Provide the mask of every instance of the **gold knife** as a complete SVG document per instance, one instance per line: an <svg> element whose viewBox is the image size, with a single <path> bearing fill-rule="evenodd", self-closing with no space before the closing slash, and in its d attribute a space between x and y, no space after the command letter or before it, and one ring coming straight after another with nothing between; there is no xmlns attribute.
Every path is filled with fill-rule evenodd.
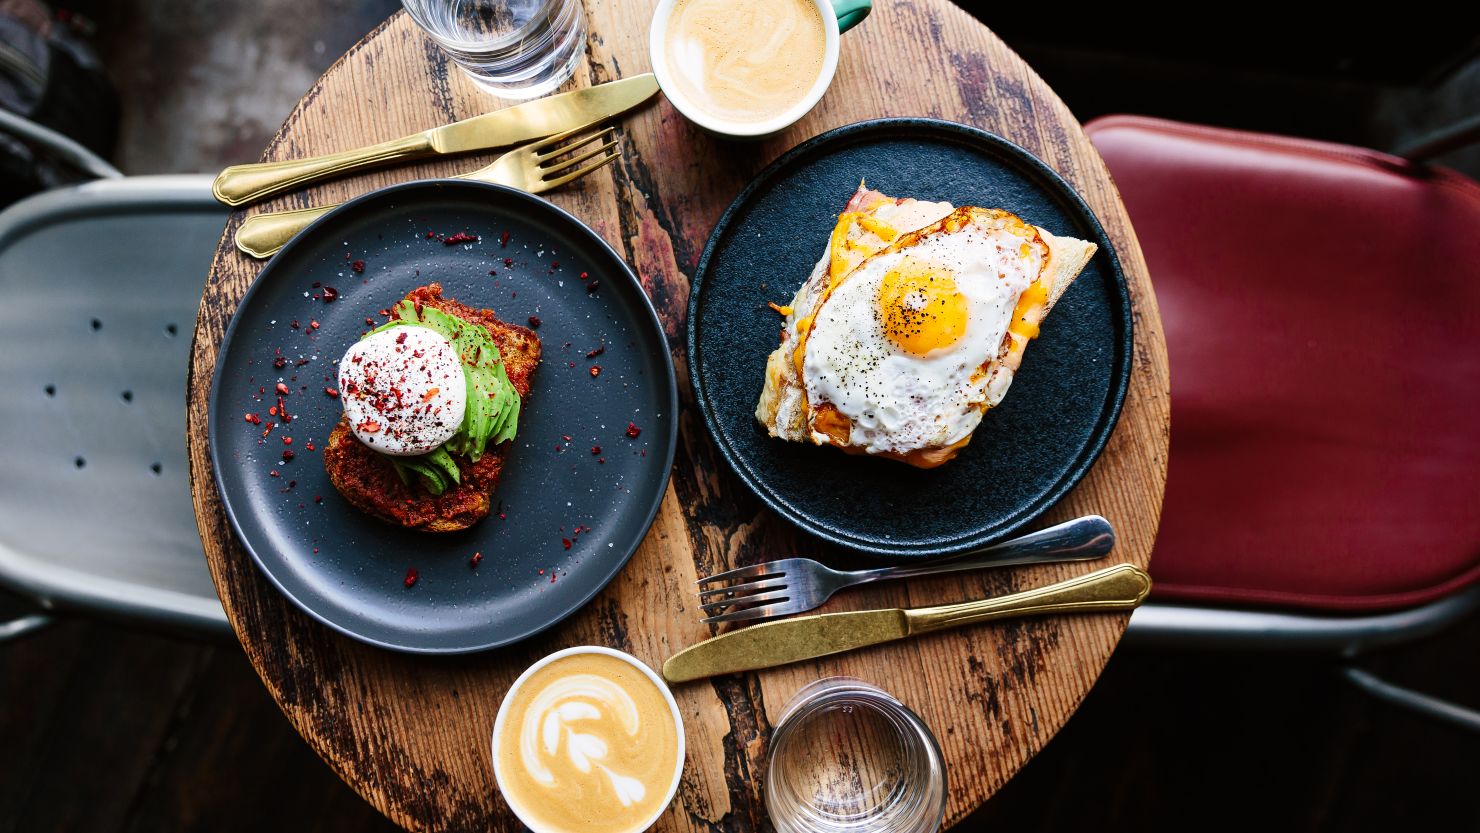
<svg viewBox="0 0 1480 833"><path fill-rule="evenodd" d="M563 132L579 125L598 122L624 112L647 100L659 90L654 74L646 74L528 102L372 146L315 157L277 162L236 165L224 169L213 183L213 193L223 204L238 207L306 183L396 161L497 148Z"/></svg>
<svg viewBox="0 0 1480 833"><path fill-rule="evenodd" d="M1066 613L1128 611L1140 606L1151 589L1150 575L1133 565L1121 564L1051 585L979 601L917 609L892 609L815 615L760 624L706 640L677 653L663 664L662 675L671 684L718 675L769 668L958 626L1012 617Z"/></svg>

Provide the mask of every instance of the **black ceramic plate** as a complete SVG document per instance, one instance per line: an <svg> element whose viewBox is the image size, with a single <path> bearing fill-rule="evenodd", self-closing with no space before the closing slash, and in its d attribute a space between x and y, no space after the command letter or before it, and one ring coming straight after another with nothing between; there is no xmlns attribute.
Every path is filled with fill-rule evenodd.
<svg viewBox="0 0 1480 833"><path fill-rule="evenodd" d="M729 207L710 237L692 285L687 352L697 402L723 456L760 499L785 518L818 537L877 556L918 557L961 553L1005 538L1040 515L1078 483L1103 448L1120 412L1131 368L1132 320L1127 290L1113 248L1092 212L1065 181L1038 159L1004 139L967 126L926 119L891 119L854 124L825 133L788 152L757 177ZM958 459L931 471L770 438L753 417L767 355L776 347L780 321L764 302L786 303L823 253L839 212L861 180L888 195L1007 209L1052 232L1097 242L1100 251L1053 309L1002 404L989 412Z"/></svg>
<svg viewBox="0 0 1480 833"><path fill-rule="evenodd" d="M391 187L354 200L316 222L271 261L245 296L223 340L211 396L209 434L216 479L228 516L246 548L270 580L304 611L345 634L386 648L425 653L467 652L507 644L549 627L580 607L615 577L647 532L666 487L676 442L676 394L672 366L656 314L629 267L593 231L548 202L514 190L468 182L433 181ZM494 501L494 514L465 532L439 536L396 528L356 511L330 485L322 464L321 447L342 409L323 389L336 383L338 357L413 287L441 282L446 297L493 310L504 320L523 325L536 315L543 352ZM272 415L279 380L289 388L287 425ZM477 235L476 243L446 240L460 233ZM324 287L333 287L338 297L326 303ZM411 568L418 572L413 587L404 582Z"/></svg>

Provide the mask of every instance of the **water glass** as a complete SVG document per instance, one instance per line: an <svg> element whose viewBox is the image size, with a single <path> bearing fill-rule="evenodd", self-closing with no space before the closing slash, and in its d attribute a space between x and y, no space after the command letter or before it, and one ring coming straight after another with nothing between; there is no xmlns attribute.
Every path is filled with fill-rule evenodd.
<svg viewBox="0 0 1480 833"><path fill-rule="evenodd" d="M479 86L498 97L519 99L531 98L551 92L571 76L585 49L586 22L581 0L401 0L408 14Z"/></svg>
<svg viewBox="0 0 1480 833"><path fill-rule="evenodd" d="M765 798L770 819L778 833L935 833L942 825L946 801L946 777L939 745L925 723L901 702L883 690L855 678L833 677L806 685L785 706L771 738Z"/></svg>

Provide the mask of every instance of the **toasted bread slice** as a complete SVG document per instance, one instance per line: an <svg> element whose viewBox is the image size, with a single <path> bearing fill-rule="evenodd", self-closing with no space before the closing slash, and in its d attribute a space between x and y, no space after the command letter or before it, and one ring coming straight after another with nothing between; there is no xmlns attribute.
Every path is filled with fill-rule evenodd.
<svg viewBox="0 0 1480 833"><path fill-rule="evenodd" d="M793 441L833 445L849 453L867 453L861 448L856 448L816 430L814 406L808 402L796 352L804 348L806 327L829 291L866 258L900 245L904 240L957 223L973 213L1012 217L1005 212L969 208L953 209L949 204L890 198L860 186L840 218L825 253L788 307L781 308L785 316L778 348L768 358L763 389L756 408L756 418L772 436ZM999 403L1020 365L1026 345L1036 334L1040 324L1098 250L1095 243L1052 234L1035 226L1029 226L1047 248L1047 258L1034 288L1042 299L1023 308L1004 339L1001 354L988 370L991 378L983 411ZM905 453L884 452L875 454L922 468L933 468L953 458L969 441L971 435L948 445L915 449Z"/></svg>
<svg viewBox="0 0 1480 833"><path fill-rule="evenodd" d="M452 532L468 528L491 513L492 497L513 442L488 447L477 463L455 455L462 481L438 496L431 495L418 485L408 486L402 482L388 459L357 440L343 417L331 433L323 451L326 470L334 487L356 508L391 523L412 529L433 532ZM486 329L500 352L510 382L523 401L528 399L531 377L540 360L541 344L533 330L499 321L492 310L471 308L454 300L443 298L441 285L434 283L413 290L405 297L419 307L432 307Z"/></svg>

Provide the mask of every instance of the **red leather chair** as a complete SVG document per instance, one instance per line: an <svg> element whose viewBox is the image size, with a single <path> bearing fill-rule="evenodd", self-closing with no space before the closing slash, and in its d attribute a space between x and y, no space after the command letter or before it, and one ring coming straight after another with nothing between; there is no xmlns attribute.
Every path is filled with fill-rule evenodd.
<svg viewBox="0 0 1480 833"><path fill-rule="evenodd" d="M1156 290L1171 362L1172 437L1166 498L1152 566L1154 604L1133 617L1131 634L1148 639L1343 651L1424 636L1480 603L1480 184L1452 171L1363 148L1117 115L1092 121L1085 128L1112 172L1139 237ZM1413 705L1423 698L1350 668L1351 677L1378 695ZM1480 714L1459 715L1480 728Z"/></svg>

